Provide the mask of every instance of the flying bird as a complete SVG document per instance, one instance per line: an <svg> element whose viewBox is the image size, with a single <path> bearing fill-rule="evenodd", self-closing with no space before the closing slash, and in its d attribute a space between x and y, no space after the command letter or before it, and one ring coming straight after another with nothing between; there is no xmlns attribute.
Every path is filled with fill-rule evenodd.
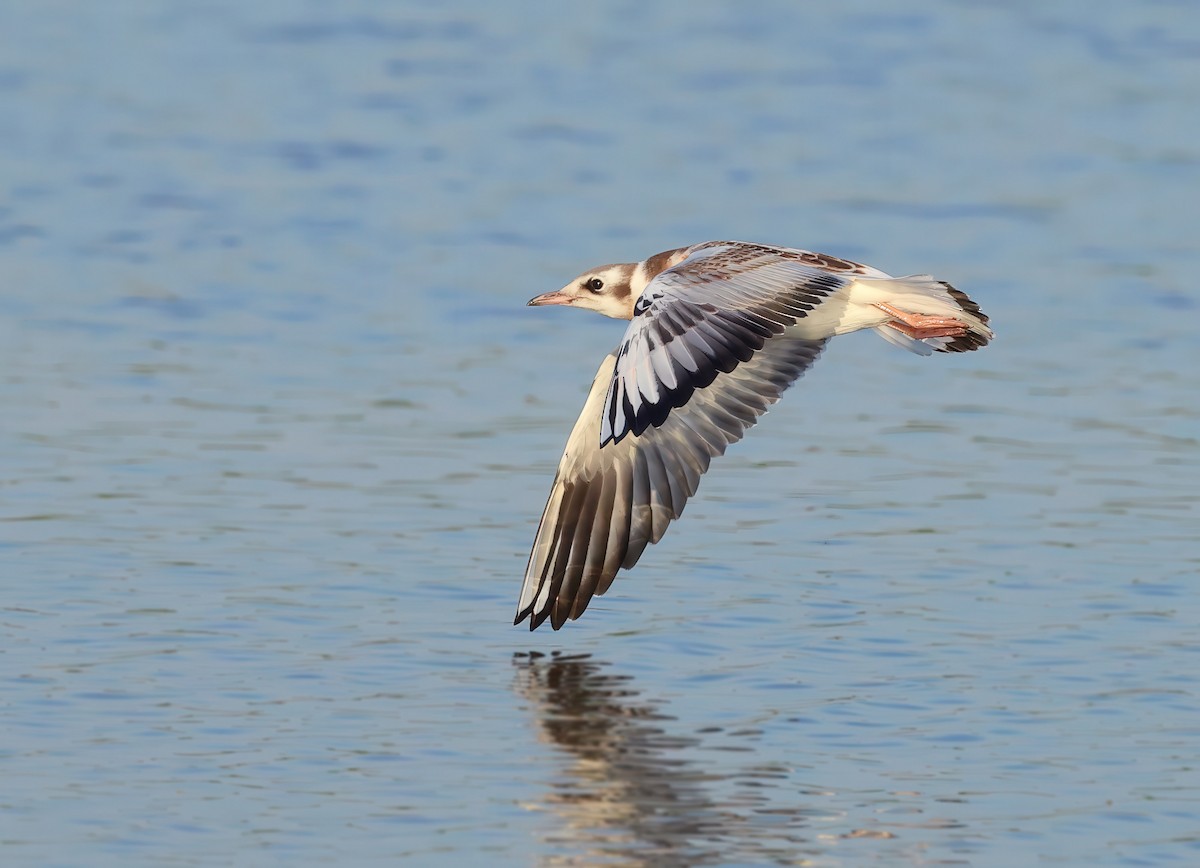
<svg viewBox="0 0 1200 868"><path fill-rule="evenodd" d="M985 346L994 335L978 305L959 290L928 275L893 277L872 267L814 252L742 242L712 241L658 253L641 262L606 265L586 271L560 290L531 298L530 306L560 305L590 310L630 322L619 345L603 359L561 459L529 558L514 625L528 617L531 631L549 619L554 630L583 614L593 596L607 592L618 570L632 568L648 544L659 542L672 519L679 518L712 460L743 435L815 360L832 336L873 328L885 340L917 354L972 351Z"/></svg>

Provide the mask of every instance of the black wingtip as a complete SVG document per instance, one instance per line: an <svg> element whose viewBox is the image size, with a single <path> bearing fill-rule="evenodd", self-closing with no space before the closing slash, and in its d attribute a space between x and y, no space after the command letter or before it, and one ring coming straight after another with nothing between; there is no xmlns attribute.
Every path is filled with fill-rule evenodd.
<svg viewBox="0 0 1200 868"><path fill-rule="evenodd" d="M548 619L550 615L551 609L549 608L540 613L530 613L530 632L532 632Z"/></svg>
<svg viewBox="0 0 1200 868"><path fill-rule="evenodd" d="M541 613L534 612L534 604L531 604L523 610L518 611L514 619L513 624L515 626L519 625L524 619L529 618L529 629L531 633L538 628L549 617L550 613L549 609Z"/></svg>

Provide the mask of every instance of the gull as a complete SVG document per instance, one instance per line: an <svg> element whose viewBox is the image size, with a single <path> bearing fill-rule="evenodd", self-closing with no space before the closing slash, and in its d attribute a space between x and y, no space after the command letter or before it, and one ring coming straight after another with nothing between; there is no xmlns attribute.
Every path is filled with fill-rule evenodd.
<svg viewBox="0 0 1200 868"><path fill-rule="evenodd" d="M514 625L528 618L531 631L549 619L554 630L582 615L594 595L605 594L619 570L634 567L647 545L659 542L671 521L679 517L713 459L743 435L813 363L831 337L869 328L891 343L918 354L971 351L985 346L993 336L986 316L966 294L928 275L893 277L870 266L804 250L732 241L713 241L661 252L640 262L606 265L584 272L560 290L531 298L529 306L562 305L631 321L620 343L602 362L562 456L528 561Z"/></svg>

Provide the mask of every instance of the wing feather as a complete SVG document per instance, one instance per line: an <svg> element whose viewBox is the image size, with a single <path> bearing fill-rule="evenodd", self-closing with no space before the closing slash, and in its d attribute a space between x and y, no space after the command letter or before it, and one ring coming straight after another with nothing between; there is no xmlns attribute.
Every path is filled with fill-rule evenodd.
<svg viewBox="0 0 1200 868"><path fill-rule="evenodd" d="M661 539L671 521L680 516L688 499L695 493L712 460L739 439L817 357L826 342L783 336L767 342L751 359L704 388L696 389L686 405L672 410L662 424L599 447L606 396L617 365L619 349L608 355L601 365L582 412L570 436L531 551L515 624L529 617L531 630L548 619L554 629L582 614L593 597L607 592L618 570L631 568L648 545Z"/></svg>
<svg viewBox="0 0 1200 868"><path fill-rule="evenodd" d="M656 276L641 294L630 326L617 354L615 372L607 390L599 434L601 446L664 424L671 412L686 405L692 394L751 360L767 343L785 333L824 300L853 284L854 276L831 271L804 258L804 252L716 242L698 247L682 262Z"/></svg>

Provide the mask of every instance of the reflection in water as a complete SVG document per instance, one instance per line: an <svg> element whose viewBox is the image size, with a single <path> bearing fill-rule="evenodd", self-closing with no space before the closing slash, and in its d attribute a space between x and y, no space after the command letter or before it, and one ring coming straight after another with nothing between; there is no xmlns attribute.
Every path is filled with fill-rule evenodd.
<svg viewBox="0 0 1200 868"><path fill-rule="evenodd" d="M657 702L640 698L629 677L608 672L608 665L584 655L547 657L534 652L515 655L518 691L536 707L544 736L575 759L564 778L554 782L541 807L559 817L559 828L545 840L556 853L547 863L574 861L565 849L608 864L670 866L727 863L734 854L757 861L792 863L814 852L811 828L803 838L796 833L805 823L805 810L766 809L764 787L771 778L786 777L785 769L735 769L732 774L705 770L684 755L704 746L699 738L672 736L660 724L675 719L661 712ZM744 792L720 801L711 794L731 783ZM771 815L771 822L761 826L763 815Z"/></svg>

